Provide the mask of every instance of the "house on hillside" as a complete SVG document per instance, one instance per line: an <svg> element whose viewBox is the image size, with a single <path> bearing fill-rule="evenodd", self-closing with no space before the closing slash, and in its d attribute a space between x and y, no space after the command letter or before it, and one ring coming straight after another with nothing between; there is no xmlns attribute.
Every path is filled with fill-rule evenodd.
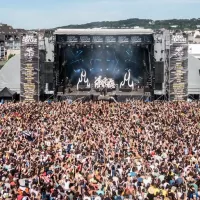
<svg viewBox="0 0 200 200"><path fill-rule="evenodd" d="M20 52L20 38L21 34L25 33L27 32L23 29L14 29L13 27L6 24L4 24L0 23L0 60L8 58L9 54L19 54Z"/></svg>

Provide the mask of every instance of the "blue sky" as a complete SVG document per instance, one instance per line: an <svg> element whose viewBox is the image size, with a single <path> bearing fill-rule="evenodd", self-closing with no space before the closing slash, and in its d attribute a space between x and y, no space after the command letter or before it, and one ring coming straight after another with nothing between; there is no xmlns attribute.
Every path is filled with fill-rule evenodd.
<svg viewBox="0 0 200 200"><path fill-rule="evenodd" d="M11 25L15 28L51 28L64 25L75 24L79 24L91 22L96 21L106 21L133 18L165 19L180 18L200 18L200 0L0 0L0 23L6 23Z"/></svg>

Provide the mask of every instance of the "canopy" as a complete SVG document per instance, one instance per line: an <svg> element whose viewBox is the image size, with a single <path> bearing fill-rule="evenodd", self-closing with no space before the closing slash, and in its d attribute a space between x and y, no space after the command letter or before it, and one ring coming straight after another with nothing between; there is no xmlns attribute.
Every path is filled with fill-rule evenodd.
<svg viewBox="0 0 200 200"><path fill-rule="evenodd" d="M96 28L92 29L58 29L53 33L56 35L153 35L153 30L151 29L138 28L136 29L107 29Z"/></svg>
<svg viewBox="0 0 200 200"><path fill-rule="evenodd" d="M15 55L15 56L8 60L1 70L0 71L0 91L6 87L10 89L12 91L17 91L15 92L20 93L20 55Z"/></svg>
<svg viewBox="0 0 200 200"><path fill-rule="evenodd" d="M0 92L0 98L13 98L14 95L17 94L16 92L12 91L6 87Z"/></svg>

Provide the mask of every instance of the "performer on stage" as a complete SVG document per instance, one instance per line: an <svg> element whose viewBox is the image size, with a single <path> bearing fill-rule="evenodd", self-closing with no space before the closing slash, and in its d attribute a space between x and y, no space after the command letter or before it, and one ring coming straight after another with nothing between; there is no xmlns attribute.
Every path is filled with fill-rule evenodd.
<svg viewBox="0 0 200 200"><path fill-rule="evenodd" d="M102 85L100 85L99 92L100 90L100 95L103 95L103 91L104 89Z"/></svg>
<svg viewBox="0 0 200 200"><path fill-rule="evenodd" d="M108 95L107 94L107 85L105 85L104 90L104 96Z"/></svg>

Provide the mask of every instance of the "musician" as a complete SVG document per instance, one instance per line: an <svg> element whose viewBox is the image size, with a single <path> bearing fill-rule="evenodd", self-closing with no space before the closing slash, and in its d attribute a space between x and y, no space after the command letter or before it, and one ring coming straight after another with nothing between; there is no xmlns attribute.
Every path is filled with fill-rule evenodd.
<svg viewBox="0 0 200 200"><path fill-rule="evenodd" d="M107 94L107 85L105 85L104 89L103 93L104 91L104 96L108 95Z"/></svg>
<svg viewBox="0 0 200 200"><path fill-rule="evenodd" d="M67 76L65 79L65 85L68 92L69 93L71 93L72 92L71 87L72 87L71 80L71 78L70 80Z"/></svg>
<svg viewBox="0 0 200 200"><path fill-rule="evenodd" d="M100 95L104 95L103 94L104 89L102 85L100 85L99 92L100 90Z"/></svg>
<svg viewBox="0 0 200 200"><path fill-rule="evenodd" d="M68 85L69 81L69 78L67 76L65 79L65 85Z"/></svg>

